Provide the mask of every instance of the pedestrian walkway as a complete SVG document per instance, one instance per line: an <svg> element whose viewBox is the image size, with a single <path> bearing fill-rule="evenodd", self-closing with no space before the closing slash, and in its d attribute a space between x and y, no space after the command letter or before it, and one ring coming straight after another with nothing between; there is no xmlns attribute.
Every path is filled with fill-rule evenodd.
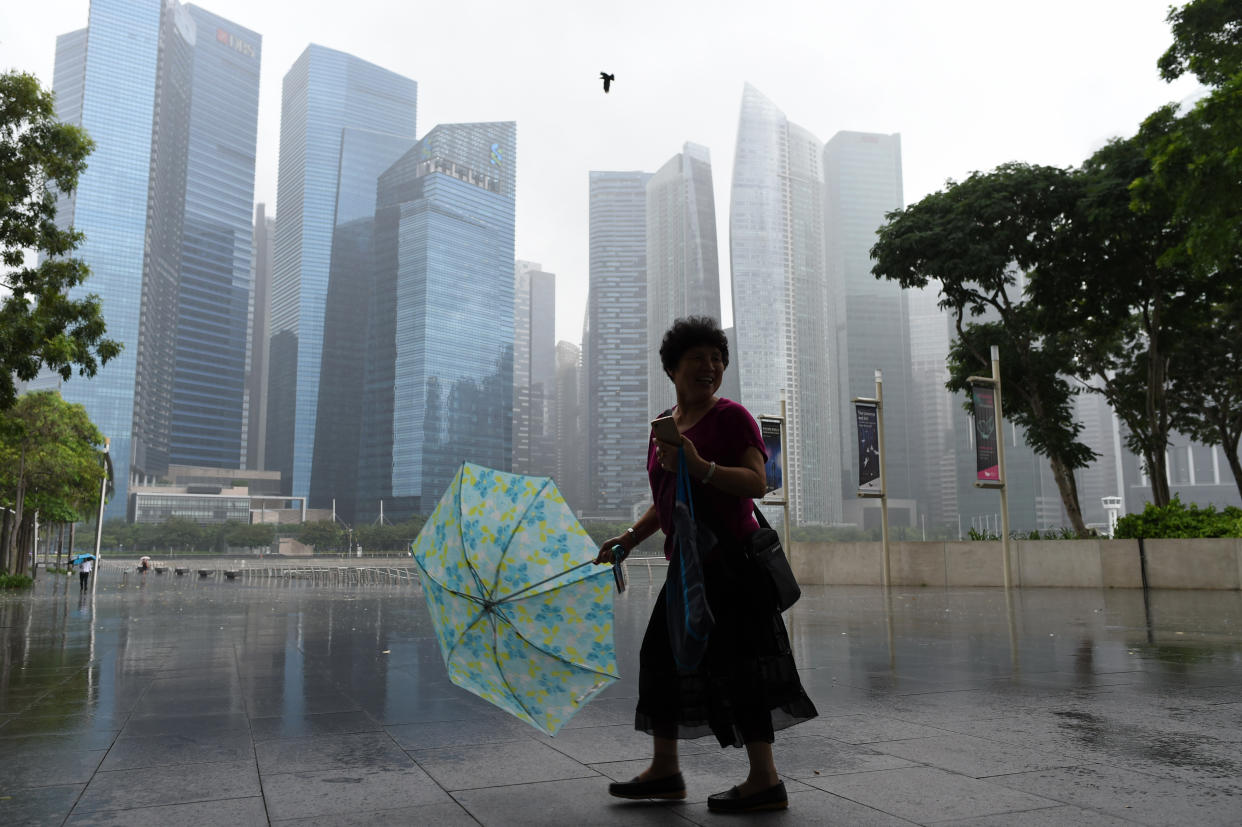
<svg viewBox="0 0 1242 827"><path fill-rule="evenodd" d="M0 594L0 824L153 825L704 824L730 820L707 812L706 797L744 779L745 754L703 740L684 745L682 762L690 793L686 802L651 804L610 799L607 783L630 778L644 767L651 741L632 730L638 644L664 572L631 566L631 588L616 600L616 636L622 677L552 739L448 683L418 583L363 582L330 588L306 579L228 579L123 575L105 562L96 592L79 597L76 579L42 576L33 595ZM787 617L804 683L821 717L777 735L776 759L791 795L789 811L732 820L775 824L890 825L1235 825L1242 822L1242 594L1079 590L1000 591L811 587Z"/></svg>

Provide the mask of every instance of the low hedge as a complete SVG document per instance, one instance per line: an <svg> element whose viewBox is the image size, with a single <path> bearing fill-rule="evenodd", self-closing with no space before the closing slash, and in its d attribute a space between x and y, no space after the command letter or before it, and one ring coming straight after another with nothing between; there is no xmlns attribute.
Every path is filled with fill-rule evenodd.
<svg viewBox="0 0 1242 827"><path fill-rule="evenodd" d="M0 574L0 588L9 589L21 589L30 588L34 583L33 578L27 575L20 575Z"/></svg>
<svg viewBox="0 0 1242 827"><path fill-rule="evenodd" d="M1207 538L1242 537L1242 509L1230 506L1219 512L1211 505L1201 508L1195 504L1185 505L1175 496L1168 506L1158 507L1149 503L1141 514L1130 514L1118 520L1114 536L1119 539L1156 538Z"/></svg>

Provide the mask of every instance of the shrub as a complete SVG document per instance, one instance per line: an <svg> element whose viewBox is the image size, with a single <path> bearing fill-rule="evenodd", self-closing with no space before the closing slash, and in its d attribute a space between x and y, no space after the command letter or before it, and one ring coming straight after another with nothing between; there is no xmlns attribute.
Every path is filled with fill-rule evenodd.
<svg viewBox="0 0 1242 827"><path fill-rule="evenodd" d="M11 589L21 589L30 588L34 582L32 577L25 575L20 575L0 574L0 588Z"/></svg>
<svg viewBox="0 0 1242 827"><path fill-rule="evenodd" d="M1121 539L1150 538L1197 538L1242 537L1242 508L1228 507L1219 512L1211 505L1201 508L1195 504L1185 506L1177 496L1168 505L1162 508L1149 503L1141 514L1127 515L1118 520L1114 537Z"/></svg>

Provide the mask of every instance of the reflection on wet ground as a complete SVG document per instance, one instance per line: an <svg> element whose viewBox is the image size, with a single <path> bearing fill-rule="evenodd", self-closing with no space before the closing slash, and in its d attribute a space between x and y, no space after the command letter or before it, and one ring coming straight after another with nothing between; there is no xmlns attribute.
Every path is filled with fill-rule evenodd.
<svg viewBox="0 0 1242 827"><path fill-rule="evenodd" d="M687 804L634 808L607 799L605 783L640 771L650 743L631 729L638 646L663 573L631 567L631 588L617 600L615 630L622 677L552 740L448 683L419 586L362 586L334 591L287 579L266 585L104 571L95 593L80 594L76 578L42 576L33 594L0 596L0 823L21 823L265 823L329 817L398 823L492 823L609 821L706 822L705 797L742 780L745 755L698 741L685 745L682 762L692 789ZM1242 822L1242 593L1063 590L930 590L811 586L787 617L803 681L822 716L778 735L777 762L791 792L790 823L1231 824Z"/></svg>

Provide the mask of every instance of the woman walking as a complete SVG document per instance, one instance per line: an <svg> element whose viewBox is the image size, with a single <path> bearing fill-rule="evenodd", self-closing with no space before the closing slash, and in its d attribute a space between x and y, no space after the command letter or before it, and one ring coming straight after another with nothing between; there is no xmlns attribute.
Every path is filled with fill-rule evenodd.
<svg viewBox="0 0 1242 827"><path fill-rule="evenodd" d="M678 319L662 340L660 355L663 369L675 385L677 405L671 410L681 443L652 439L646 461L654 503L629 530L605 542L595 562L613 563L615 545L628 552L659 529L665 533L665 557L670 557L676 541L673 531L679 457L684 454L697 518L718 539L713 549L700 548L707 601L715 620L703 659L693 673L679 673L670 643L665 585L656 601L640 651L639 695L634 727L653 736L653 761L632 781L610 784L611 795L632 799L680 799L687 795L678 760L678 741L714 734L721 746L745 747L749 762L748 778L730 790L710 796L708 806L712 812L736 813L787 807L787 792L777 773L772 752L774 732L817 716L816 709L800 684L784 624L760 574L744 555L744 540L760 527L753 515L752 499L764 495L766 450L757 424L742 405L716 396L729 361L727 338L711 318Z"/></svg>

